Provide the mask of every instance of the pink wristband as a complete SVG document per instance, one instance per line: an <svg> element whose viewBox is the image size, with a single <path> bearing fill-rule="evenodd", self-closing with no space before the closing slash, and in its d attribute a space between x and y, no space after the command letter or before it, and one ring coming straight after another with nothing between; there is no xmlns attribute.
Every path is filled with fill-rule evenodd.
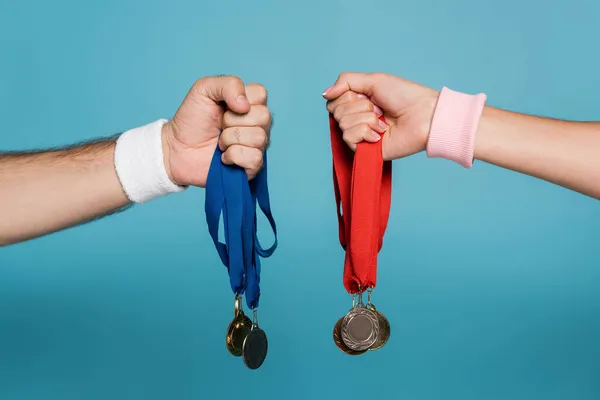
<svg viewBox="0 0 600 400"><path fill-rule="evenodd" d="M431 158L443 158L456 162L466 168L470 168L473 164L475 136L486 100L486 95L481 93L476 95L471 95L453 91L444 86L438 98L437 105L433 117L427 145L427 156Z"/></svg>

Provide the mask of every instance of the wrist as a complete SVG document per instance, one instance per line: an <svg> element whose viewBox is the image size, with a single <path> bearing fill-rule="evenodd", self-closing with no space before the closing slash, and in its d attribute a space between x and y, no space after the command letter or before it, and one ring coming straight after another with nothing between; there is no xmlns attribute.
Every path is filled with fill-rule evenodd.
<svg viewBox="0 0 600 400"><path fill-rule="evenodd" d="M120 135L117 141L114 154L114 165L122 187L128 198L135 203L143 203L158 197L171 193L183 191L185 187L175 184L166 169L170 169L171 150L167 140L165 145L163 129L167 122L166 120L159 120L147 125L132 129Z"/></svg>
<svg viewBox="0 0 600 400"><path fill-rule="evenodd" d="M454 91L444 87L440 93L431 122L431 126L426 148L428 157L433 158L444 158L455 162L466 168L470 168L473 162L476 134L486 100L485 94L471 95Z"/></svg>
<svg viewBox="0 0 600 400"><path fill-rule="evenodd" d="M172 137L173 139L173 126L171 120L163 125L161 131L162 141L163 161L165 170L170 181L177 185L183 186L175 180L173 176L171 165L171 160L173 152Z"/></svg>
<svg viewBox="0 0 600 400"><path fill-rule="evenodd" d="M426 151L429 139L433 121L434 116L440 93L440 92L433 89L428 97L424 97L421 103L420 111L421 115L420 121L421 121L419 132L422 146L418 151Z"/></svg>

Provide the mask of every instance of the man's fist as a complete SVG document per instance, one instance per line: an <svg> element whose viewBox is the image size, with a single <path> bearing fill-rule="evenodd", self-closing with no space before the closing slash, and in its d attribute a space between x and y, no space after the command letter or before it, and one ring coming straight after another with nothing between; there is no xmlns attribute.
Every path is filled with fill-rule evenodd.
<svg viewBox="0 0 600 400"><path fill-rule="evenodd" d="M263 154L268 145L271 122L271 116L267 106L267 92L263 86L255 83L246 85L238 77L220 76L199 79L192 87L172 120L163 126L163 147L165 167L170 178L175 183L182 186L191 185L204 187L213 154L218 141L223 154L222 159L224 163L237 165L245 169L249 178L254 178L262 168Z"/></svg>

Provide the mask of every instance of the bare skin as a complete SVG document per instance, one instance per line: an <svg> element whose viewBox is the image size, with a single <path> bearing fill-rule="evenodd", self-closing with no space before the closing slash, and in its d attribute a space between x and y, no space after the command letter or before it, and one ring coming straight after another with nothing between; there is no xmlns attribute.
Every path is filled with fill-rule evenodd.
<svg viewBox="0 0 600 400"><path fill-rule="evenodd" d="M59 150L48 151L0 153L0 246L24 241L74 226L121 210L131 203L122 188L114 167L115 137L103 140ZM165 166L170 180L179 185L204 187L211 159L221 131L220 148L224 151L223 161L228 164L235 164L244 168L250 180L262 169L262 158L269 141L271 118L267 105L267 93L263 86L256 84L245 85L238 77L207 77L197 81L192 87L172 120L163 126L163 150Z"/></svg>
<svg viewBox="0 0 600 400"><path fill-rule="evenodd" d="M474 154L475 159L551 182L599 200L600 198L600 122L573 122L525 115L486 106L477 130ZM344 139L353 150L361 140L372 142L382 140L383 159L391 160L409 156L425 150L439 92L432 89L395 76L381 73L342 73L334 84L323 93L329 112L333 113L344 134ZM388 126L380 125L379 118L383 114ZM381 139L379 134L385 131L389 132Z"/></svg>

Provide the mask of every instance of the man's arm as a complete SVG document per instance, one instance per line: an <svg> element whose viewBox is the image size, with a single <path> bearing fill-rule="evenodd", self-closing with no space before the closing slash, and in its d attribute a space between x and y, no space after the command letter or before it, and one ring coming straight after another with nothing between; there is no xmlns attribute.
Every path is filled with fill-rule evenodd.
<svg viewBox="0 0 600 400"><path fill-rule="evenodd" d="M115 138L54 151L19 153L0 153L0 245L6 245L30 239L86 222L121 209L131 203L122 189L114 164Z"/></svg>
<svg viewBox="0 0 600 400"><path fill-rule="evenodd" d="M263 153L268 145L271 122L271 116L267 106L267 92L262 85L254 83L246 85L240 78L229 76L204 77L194 84L171 121L161 120L127 131L118 137L59 150L17 153L0 153L0 246L20 242L86 222L120 210L131 203L143 203L164 195L181 191L190 185L204 187L217 142L223 154L222 163L243 167L250 179L257 175L262 167Z"/></svg>
<svg viewBox="0 0 600 400"><path fill-rule="evenodd" d="M474 151L475 158L496 165L542 179L587 195L600 199L600 122L572 122L532 116L486 107L483 112L477 132Z"/></svg>

